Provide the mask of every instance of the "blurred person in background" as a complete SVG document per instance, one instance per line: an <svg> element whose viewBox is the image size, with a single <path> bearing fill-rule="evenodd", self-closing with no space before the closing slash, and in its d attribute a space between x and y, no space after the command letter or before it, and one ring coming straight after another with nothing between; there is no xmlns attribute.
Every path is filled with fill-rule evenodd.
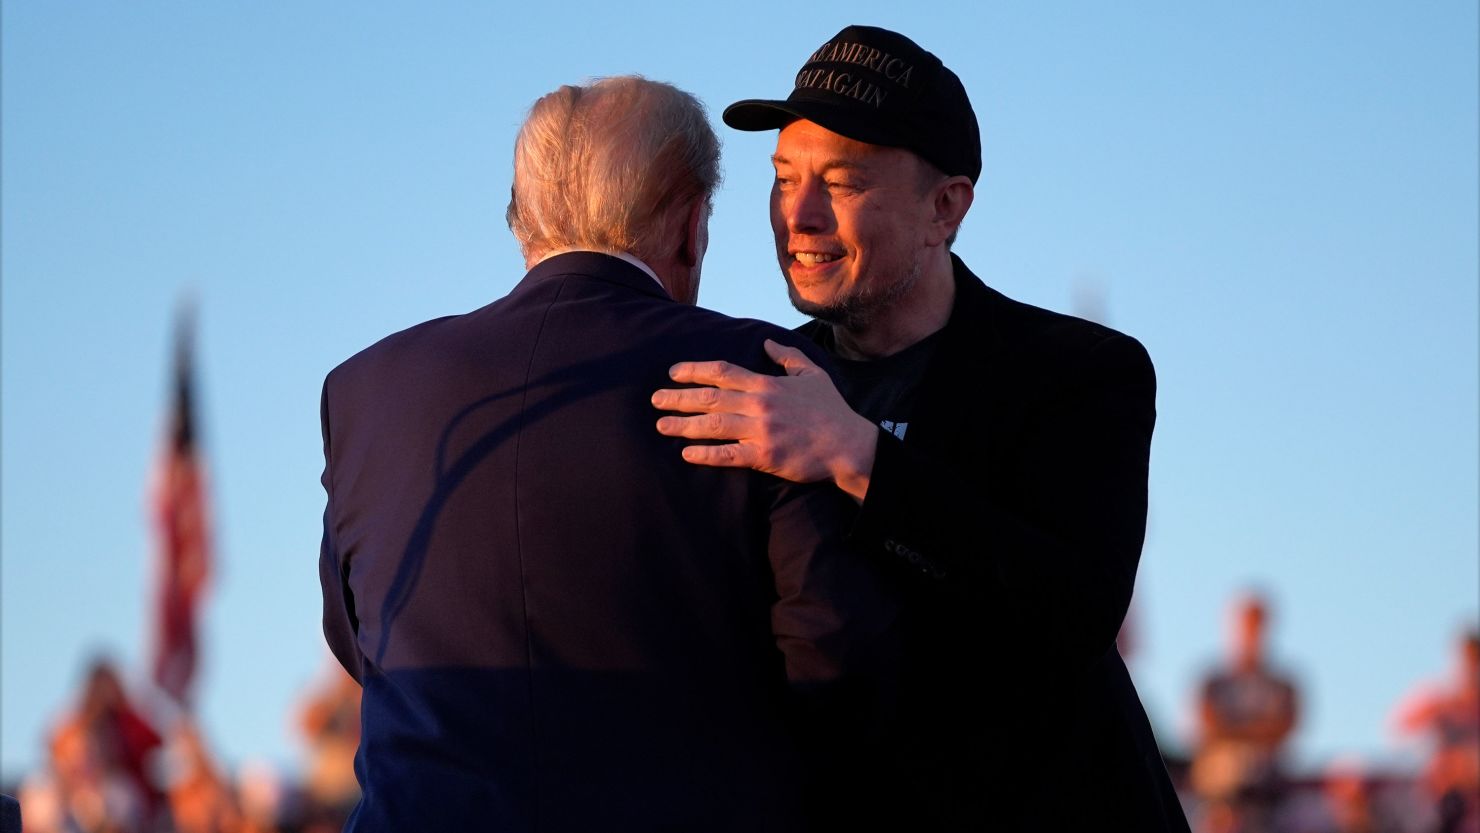
<svg viewBox="0 0 1480 833"><path fill-rule="evenodd" d="M238 771L236 788L237 802L242 818L240 833L278 833L280 819L282 815L284 788L279 775L273 767L263 762L246 762Z"/></svg>
<svg viewBox="0 0 1480 833"><path fill-rule="evenodd" d="M354 759L361 737L361 687L337 662L330 661L325 679L309 693L299 712L298 727L308 747L309 759L303 787L308 801L319 809L347 817L360 797L360 789L354 770Z"/></svg>
<svg viewBox="0 0 1480 833"><path fill-rule="evenodd" d="M1480 630L1468 630L1457 640L1452 677L1443 684L1423 684L1401 701L1394 714L1394 725L1400 733L1425 738L1431 746L1431 753L1422 777L1423 786L1437 806L1441 830L1480 833Z"/></svg>
<svg viewBox="0 0 1480 833"><path fill-rule="evenodd" d="M1269 666L1266 657L1268 606L1261 594L1247 593L1234 600L1229 621L1230 653L1227 664L1204 678L1198 697L1199 738L1191 769L1191 782L1196 793L1206 801L1207 828L1266 830L1283 790L1282 752L1298 720L1299 700L1296 686L1289 677Z"/></svg>
<svg viewBox="0 0 1480 833"><path fill-rule="evenodd" d="M23 822L27 833L61 833L65 820L65 807L57 781L48 767L43 766L27 774L23 779L17 791L17 799L23 811Z"/></svg>
<svg viewBox="0 0 1480 833"><path fill-rule="evenodd" d="M235 792L228 780L223 777L213 761L197 726L190 719L181 719L171 734L169 753L175 770L167 792L175 833L241 833L242 821L235 799Z"/></svg>
<svg viewBox="0 0 1480 833"><path fill-rule="evenodd" d="M1339 759L1327 767L1321 791L1327 824L1323 829L1333 833L1398 833L1398 828L1381 825L1374 806L1373 788L1364 770L1355 760Z"/></svg>
<svg viewBox="0 0 1480 833"><path fill-rule="evenodd" d="M50 740L50 764L63 817L70 824L84 831L151 831L168 822L163 793L159 785L155 758L162 745L162 737L148 719L129 700L115 664L101 657L90 664L79 703L73 712L63 718Z"/></svg>

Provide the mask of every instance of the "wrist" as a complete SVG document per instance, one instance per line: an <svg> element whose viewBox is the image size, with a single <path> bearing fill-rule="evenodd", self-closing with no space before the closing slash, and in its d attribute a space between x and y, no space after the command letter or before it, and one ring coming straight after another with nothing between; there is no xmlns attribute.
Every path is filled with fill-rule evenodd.
<svg viewBox="0 0 1480 833"><path fill-rule="evenodd" d="M831 466L831 477L837 487L861 503L868 491L877 446L879 429L864 417L854 414L854 418L850 423L847 438Z"/></svg>

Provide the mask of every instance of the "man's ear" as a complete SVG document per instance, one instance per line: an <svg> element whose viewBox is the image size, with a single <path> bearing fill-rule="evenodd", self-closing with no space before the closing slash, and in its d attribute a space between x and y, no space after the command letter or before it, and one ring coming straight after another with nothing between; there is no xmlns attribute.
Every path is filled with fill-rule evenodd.
<svg viewBox="0 0 1480 833"><path fill-rule="evenodd" d="M964 176L954 176L943 180L934 187L931 192L932 217L927 242L931 246L941 245L954 234L969 210L974 199L974 187L970 179Z"/></svg>
<svg viewBox="0 0 1480 833"><path fill-rule="evenodd" d="M694 200L686 213L682 237L677 255L681 264L689 269L701 263L707 247L707 221L710 210L709 201L701 197Z"/></svg>

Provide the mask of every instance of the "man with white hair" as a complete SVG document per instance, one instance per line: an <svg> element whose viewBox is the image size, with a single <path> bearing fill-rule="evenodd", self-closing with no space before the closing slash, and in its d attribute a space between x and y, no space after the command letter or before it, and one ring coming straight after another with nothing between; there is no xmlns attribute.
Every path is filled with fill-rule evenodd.
<svg viewBox="0 0 1480 833"><path fill-rule="evenodd" d="M823 355L783 329L695 308L712 194L719 180L718 143L697 100L670 86L628 76L561 88L536 102L517 139L509 225L521 244L528 272L508 296L471 313L429 321L384 339L331 371L323 389L326 509L321 566L326 636L338 659L363 686L363 731L355 768L364 792L348 830L777 831L804 829L803 801L826 751L790 727L816 727L818 742L856 736L830 730L883 696L859 664L886 660L894 613L867 566L839 551L848 502L831 488L803 487L753 472L691 468L680 459L680 442L653 434L648 394L677 359L696 354L761 368L767 338Z"/></svg>

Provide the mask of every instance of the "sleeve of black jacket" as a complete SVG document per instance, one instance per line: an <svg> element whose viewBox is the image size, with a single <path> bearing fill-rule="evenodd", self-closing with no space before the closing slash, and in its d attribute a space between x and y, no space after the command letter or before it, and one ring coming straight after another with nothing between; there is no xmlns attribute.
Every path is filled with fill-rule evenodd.
<svg viewBox="0 0 1480 833"><path fill-rule="evenodd" d="M878 562L856 557L846 538L858 510L853 500L826 483L796 484L757 474L769 483L773 494L768 549L778 597L772 609L772 628L786 663L786 671L796 708L793 718L810 779L806 793L814 822L825 830L873 823L889 792L889 785L870 781L883 771L880 764L895 717L900 650L897 594L880 572ZM787 334L785 341L804 350L825 369L831 361L812 344Z"/></svg>

